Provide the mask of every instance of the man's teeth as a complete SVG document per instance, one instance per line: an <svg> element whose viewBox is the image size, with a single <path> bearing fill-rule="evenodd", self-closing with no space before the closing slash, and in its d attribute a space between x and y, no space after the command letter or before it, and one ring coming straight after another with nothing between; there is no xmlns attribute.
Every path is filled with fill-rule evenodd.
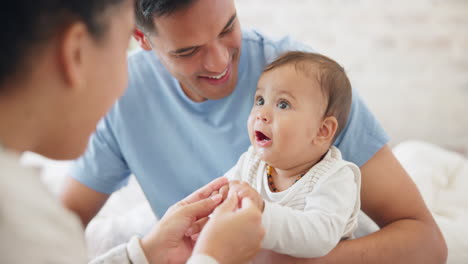
<svg viewBox="0 0 468 264"><path fill-rule="evenodd" d="M227 72L227 67L224 72L217 76L208 76L208 78L213 79L220 79L225 76L225 75Z"/></svg>

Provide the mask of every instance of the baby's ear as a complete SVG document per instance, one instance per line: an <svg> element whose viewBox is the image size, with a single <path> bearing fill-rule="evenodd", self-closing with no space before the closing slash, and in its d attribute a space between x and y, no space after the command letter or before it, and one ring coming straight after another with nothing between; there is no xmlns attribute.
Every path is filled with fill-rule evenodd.
<svg viewBox="0 0 468 264"><path fill-rule="evenodd" d="M314 140L314 143L320 145L326 144L330 144L334 143L332 142L338 127L338 123L337 119L333 116L328 116L330 117L327 117L322 121L321 126L318 131L317 135Z"/></svg>

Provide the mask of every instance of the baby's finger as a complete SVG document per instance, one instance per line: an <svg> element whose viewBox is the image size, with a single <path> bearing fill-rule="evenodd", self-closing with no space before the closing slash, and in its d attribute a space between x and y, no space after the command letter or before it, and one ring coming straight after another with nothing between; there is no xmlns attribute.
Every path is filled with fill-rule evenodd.
<svg viewBox="0 0 468 264"><path fill-rule="evenodd" d="M243 198L247 196L250 196L248 195L252 193L251 192L250 189L243 187L242 187L238 189L237 192L239 196L239 198Z"/></svg>
<svg viewBox="0 0 468 264"><path fill-rule="evenodd" d="M241 190L245 188L240 182L238 183L230 183L229 185L229 189L230 191L239 192Z"/></svg>
<svg viewBox="0 0 468 264"><path fill-rule="evenodd" d="M198 220L194 223L192 225L186 232L185 235L189 237L194 236L192 235L196 234L200 233L204 226L205 226L209 219L208 217L205 217Z"/></svg>
<svg viewBox="0 0 468 264"><path fill-rule="evenodd" d="M200 234L201 233L198 233L193 235L192 234L191 238L193 242L196 242Z"/></svg>
<svg viewBox="0 0 468 264"><path fill-rule="evenodd" d="M235 188L239 188L241 185L241 181L230 181L229 184L229 188L231 189Z"/></svg>
<svg viewBox="0 0 468 264"><path fill-rule="evenodd" d="M235 211L238 208L240 201L238 198L237 193L230 191L229 191L228 195L226 200L225 200L214 210L213 215L223 214Z"/></svg>
<svg viewBox="0 0 468 264"><path fill-rule="evenodd" d="M241 209L245 209L248 210L252 208L256 208L255 204L253 202L250 198L245 198L241 200Z"/></svg>
<svg viewBox="0 0 468 264"><path fill-rule="evenodd" d="M229 185L226 185L222 187L219 191L219 193L223 196L223 200L226 199L227 196L229 191Z"/></svg>

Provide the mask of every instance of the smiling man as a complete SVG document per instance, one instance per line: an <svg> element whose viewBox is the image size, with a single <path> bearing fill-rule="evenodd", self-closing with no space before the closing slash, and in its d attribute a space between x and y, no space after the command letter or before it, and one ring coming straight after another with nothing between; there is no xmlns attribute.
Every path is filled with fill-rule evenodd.
<svg viewBox="0 0 468 264"><path fill-rule="evenodd" d="M178 80L183 91L193 102L202 102L208 99L213 100L224 98L234 91L238 76L241 43L242 39L239 24L233 2L223 1L217 1L209 10L205 10L205 5L194 5L189 12L183 12L179 15L164 14L162 19L155 20L153 29L149 28L144 31L154 33L154 38L143 36L137 32L136 38L145 50L156 50L160 61L171 74ZM205 13L206 19L199 19L199 13ZM212 21L224 21L223 25ZM228 13L220 10L232 10ZM200 34L192 34L196 31Z"/></svg>
<svg viewBox="0 0 468 264"><path fill-rule="evenodd" d="M129 57L129 84L127 92L114 106L98 127L85 155L76 162L62 197L64 204L79 214L85 225L90 221L112 193L126 184L131 173L135 174L155 213L161 216L170 205L231 168L249 145L246 123L253 101L258 79L265 66L283 52L291 50L310 50L309 48L288 38L272 40L255 31L241 31L233 0L138 0L136 13L139 30L134 35L142 49ZM341 242L336 249L322 259L300 260L308 263L323 262L344 263L444 263L447 251L442 235L412 181L395 158L387 145L388 137L357 93L353 90L353 100L348 123L334 143L342 152L344 158L360 166L362 173L362 209L382 228L377 233L355 240Z"/></svg>

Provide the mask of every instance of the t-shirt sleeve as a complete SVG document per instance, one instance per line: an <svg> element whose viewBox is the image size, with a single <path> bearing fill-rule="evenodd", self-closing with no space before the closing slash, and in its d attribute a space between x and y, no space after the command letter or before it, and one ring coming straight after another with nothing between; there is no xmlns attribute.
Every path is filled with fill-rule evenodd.
<svg viewBox="0 0 468 264"><path fill-rule="evenodd" d="M81 183L99 192L110 194L126 185L128 182L130 171L121 151L113 130L107 116L98 125L96 131L92 136L85 154L73 163L70 173L72 177Z"/></svg>
<svg viewBox="0 0 468 264"><path fill-rule="evenodd" d="M360 96L356 89L353 89L351 110L348 119L346 126L342 131L335 141L334 145L340 149L343 159L354 163L360 167L366 163L369 159L389 141L389 137L373 114L370 111Z"/></svg>

